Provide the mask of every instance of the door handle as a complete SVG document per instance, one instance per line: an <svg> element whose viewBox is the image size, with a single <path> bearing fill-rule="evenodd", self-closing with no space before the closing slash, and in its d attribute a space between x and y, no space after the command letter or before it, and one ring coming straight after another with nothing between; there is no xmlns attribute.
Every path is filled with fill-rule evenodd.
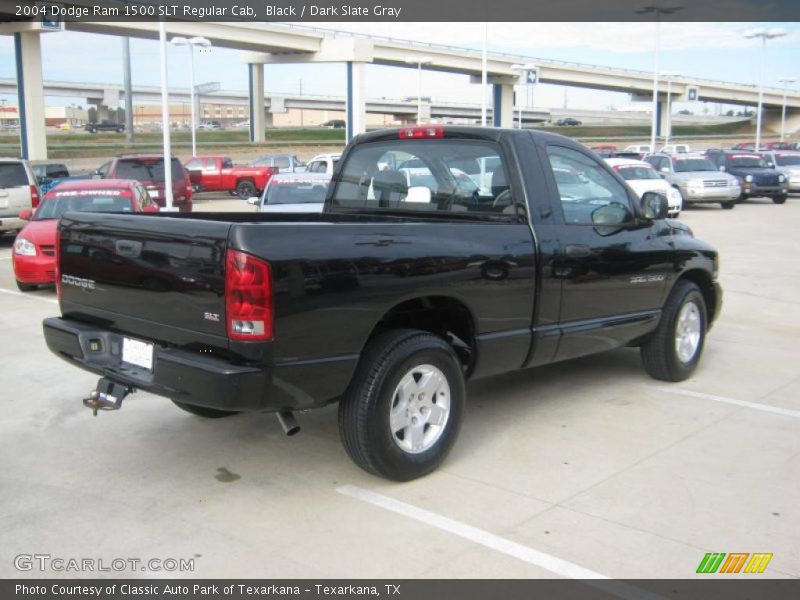
<svg viewBox="0 0 800 600"><path fill-rule="evenodd" d="M568 244L565 248L565 256L569 258L581 258L588 257L591 253L591 249L588 245L580 244Z"/></svg>

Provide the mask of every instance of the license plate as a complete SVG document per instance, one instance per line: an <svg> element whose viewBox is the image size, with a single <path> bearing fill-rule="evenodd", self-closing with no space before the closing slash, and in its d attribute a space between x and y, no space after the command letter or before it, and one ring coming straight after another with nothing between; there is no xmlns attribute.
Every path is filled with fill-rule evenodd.
<svg viewBox="0 0 800 600"><path fill-rule="evenodd" d="M123 337L122 352L122 361L134 365L145 368L152 371L153 361L153 344L125 337Z"/></svg>
<svg viewBox="0 0 800 600"><path fill-rule="evenodd" d="M148 193L151 198L158 198L159 196L159 191L157 190L148 190Z"/></svg>

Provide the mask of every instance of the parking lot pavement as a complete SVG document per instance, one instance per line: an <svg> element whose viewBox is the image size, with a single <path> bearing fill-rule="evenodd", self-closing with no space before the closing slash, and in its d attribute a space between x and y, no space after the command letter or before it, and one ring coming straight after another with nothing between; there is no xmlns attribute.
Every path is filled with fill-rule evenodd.
<svg viewBox="0 0 800 600"><path fill-rule="evenodd" d="M400 485L372 477L354 467L339 444L335 407L298 416L303 432L285 438L272 415L245 415L210 421L183 413L164 399L140 392L126 399L123 410L94 417L81 404L97 380L49 354L41 336L41 320L58 312L51 289L22 295L14 288L8 237L0 241L0 329L5 353L0 369L5 407L0 430L0 577L43 575L15 571L12 559L18 554L46 553L59 558L195 558L193 577L574 577L588 574L624 578L692 578L705 552L773 552L765 577L800 577L800 371L800 264L793 249L800 226L800 198L791 198L785 206L755 200L728 212L712 206L685 211L680 218L721 250L721 278L726 294L721 318L710 334L700 368L688 382L667 385L647 378L635 350L628 349L469 384L468 410L459 442L441 469L420 480ZM202 201L205 210L247 205L234 199ZM124 573L135 577L165 573Z"/></svg>

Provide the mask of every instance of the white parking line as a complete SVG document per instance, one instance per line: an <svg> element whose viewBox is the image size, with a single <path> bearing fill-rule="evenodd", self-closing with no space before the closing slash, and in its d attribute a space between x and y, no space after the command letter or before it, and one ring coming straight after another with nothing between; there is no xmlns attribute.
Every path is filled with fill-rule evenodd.
<svg viewBox="0 0 800 600"><path fill-rule="evenodd" d="M666 600L664 597L622 582L616 581L607 576L554 556L438 514L353 485L345 485L336 489L338 493L413 519L527 563L532 564L564 578L586 580L586 585L600 589L617 597L629 600Z"/></svg>
<svg viewBox="0 0 800 600"><path fill-rule="evenodd" d="M374 492L350 485L337 488L338 493L357 499L437 528L499 552L537 566L563 577L574 579L609 579L609 577L556 557L509 540L480 529Z"/></svg>
<svg viewBox="0 0 800 600"><path fill-rule="evenodd" d="M58 301L50 298L41 297L34 294L26 294L19 292L2 288L0 288L0 292L5 294L23 297L29 298L49 303L58 304Z"/></svg>
<svg viewBox="0 0 800 600"><path fill-rule="evenodd" d="M766 412L788 417L800 419L800 411L776 407L765 404L746 401L716 395L693 391L675 387L643 385L644 388L676 395L680 395L700 398Z"/></svg>

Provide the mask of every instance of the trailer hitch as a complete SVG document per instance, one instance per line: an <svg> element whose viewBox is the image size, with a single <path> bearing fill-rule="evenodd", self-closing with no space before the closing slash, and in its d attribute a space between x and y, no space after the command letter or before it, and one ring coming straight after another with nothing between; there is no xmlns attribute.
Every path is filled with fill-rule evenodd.
<svg viewBox="0 0 800 600"><path fill-rule="evenodd" d="M129 394L135 392L135 388L111 380L106 378L101 378L98 382L96 389L91 392L88 398L83 399L83 405L92 409L93 416L97 416L98 410L119 410L125 397Z"/></svg>

